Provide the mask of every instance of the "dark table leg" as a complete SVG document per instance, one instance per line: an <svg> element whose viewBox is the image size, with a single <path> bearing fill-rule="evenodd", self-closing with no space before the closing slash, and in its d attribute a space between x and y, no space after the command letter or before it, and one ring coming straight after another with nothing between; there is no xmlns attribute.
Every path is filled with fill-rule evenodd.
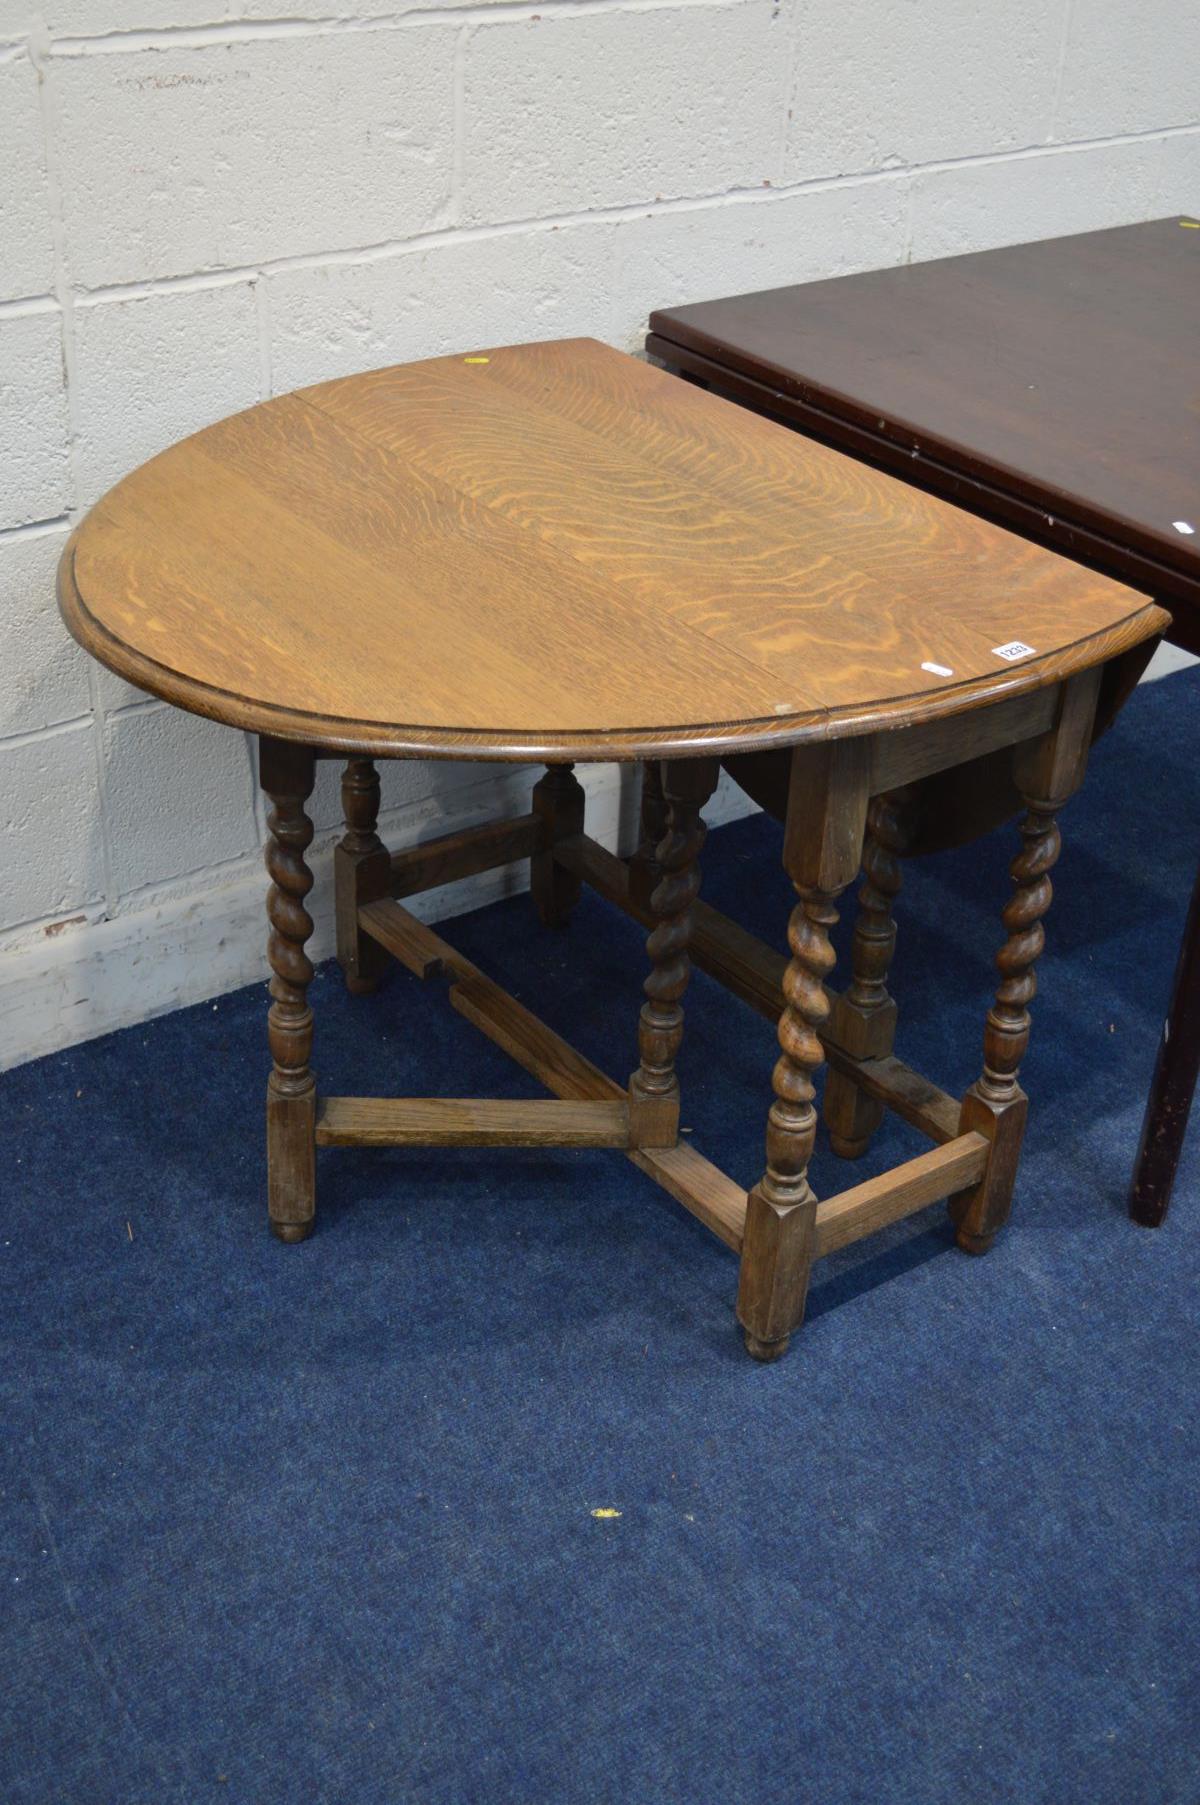
<svg viewBox="0 0 1200 1805"><path fill-rule="evenodd" d="M1134 1221L1149 1227L1160 1226L1166 1216L1200 1066L1200 873L1198 869L1156 1062L1130 1194L1130 1213Z"/></svg>

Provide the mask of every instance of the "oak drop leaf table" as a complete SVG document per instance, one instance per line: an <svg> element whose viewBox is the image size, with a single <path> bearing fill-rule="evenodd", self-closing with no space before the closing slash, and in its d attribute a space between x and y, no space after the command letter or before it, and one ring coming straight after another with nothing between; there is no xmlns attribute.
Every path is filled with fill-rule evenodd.
<svg viewBox="0 0 1200 1805"><path fill-rule="evenodd" d="M261 782L270 802L268 1216L281 1240L300 1241L314 1225L316 1146L430 1144L619 1147L741 1255L738 1312L751 1354L775 1358L801 1319L812 1261L940 1198L949 1198L961 1246L984 1251L1009 1211L1026 1103L1017 1080L1058 839L1055 813L1081 780L1097 708L1112 708L1141 668L1168 616L1126 589L624 355L585 340L500 349L367 373L274 399L195 435L134 472L97 504L72 537L60 566L59 601L70 630L97 658L146 691L259 737ZM855 941L853 982L830 1015L835 901L860 870L871 802L925 776L1009 748L1025 812L981 1074L960 1102L898 1061L887 1038L888 895L870 886ZM316 758L344 757L345 834L336 851L337 951L351 991L372 989L392 956L421 978L448 980L450 1003L545 1085L547 1101L320 1096L311 1066L309 815ZM564 924L584 880L648 925L649 969L629 1084L607 1077L403 906L403 896L526 857L541 921ZM690 957L779 1021L764 1175L748 1195L679 1136L678 1054ZM790 962L696 899L704 809L726 754L786 750L791 761L783 860L799 895L788 930ZM529 813L390 855L376 833L381 756L544 762ZM923 1130L933 1150L818 1204L806 1177L816 1123L814 1075L826 1056L839 1086L835 1146L858 1152L885 1105ZM625 862L586 836L576 761L636 761L644 766L642 846Z"/></svg>

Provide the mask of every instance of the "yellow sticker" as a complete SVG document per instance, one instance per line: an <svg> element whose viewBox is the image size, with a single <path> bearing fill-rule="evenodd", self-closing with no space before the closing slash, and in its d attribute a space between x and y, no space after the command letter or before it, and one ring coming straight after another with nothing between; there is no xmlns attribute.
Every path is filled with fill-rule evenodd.
<svg viewBox="0 0 1200 1805"><path fill-rule="evenodd" d="M622 1514L619 1510L612 1508L598 1508L592 1510L591 1514L594 1518L608 1520L620 1518Z"/></svg>
<svg viewBox="0 0 1200 1805"><path fill-rule="evenodd" d="M472 365L487 365L490 361L488 356L468 356L463 359L465 364Z"/></svg>
<svg viewBox="0 0 1200 1805"><path fill-rule="evenodd" d="M1200 229L1200 221L1188 219L1183 219L1178 222L1181 227L1189 229Z"/></svg>

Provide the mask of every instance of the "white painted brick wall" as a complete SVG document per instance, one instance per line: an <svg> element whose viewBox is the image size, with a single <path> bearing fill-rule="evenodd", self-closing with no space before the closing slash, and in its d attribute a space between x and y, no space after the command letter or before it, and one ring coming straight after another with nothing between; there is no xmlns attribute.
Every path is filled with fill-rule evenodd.
<svg viewBox="0 0 1200 1805"><path fill-rule="evenodd" d="M1044 0L852 0L799 0L784 172L788 181L913 165L1045 143L1051 125L1063 7Z"/></svg>
<svg viewBox="0 0 1200 1805"><path fill-rule="evenodd" d="M576 223L482 236L447 235L426 247L378 258L273 272L262 281L270 321L271 375L278 391L379 364L436 355L483 344L580 334L609 337L612 318L612 263L617 227L605 221Z"/></svg>
<svg viewBox="0 0 1200 1805"><path fill-rule="evenodd" d="M56 307L0 315L0 531L60 516L70 504L68 403L63 364L63 322Z"/></svg>
<svg viewBox="0 0 1200 1805"><path fill-rule="evenodd" d="M75 470L80 504L88 507L132 467L197 429L261 399L262 361L258 330L258 304L253 283L240 281L226 286L196 289L167 288L101 302L89 299L74 308L75 368L73 386L75 425Z"/></svg>
<svg viewBox="0 0 1200 1805"><path fill-rule="evenodd" d="M54 249L50 197L37 84L29 58L20 51L0 52L0 165L3 169L4 197L3 229L0 233L0 294L33 296L51 290L54 277Z"/></svg>
<svg viewBox="0 0 1200 1805"><path fill-rule="evenodd" d="M73 277L90 287L237 267L398 239L445 224L453 173L453 28L432 25L400 31L271 37L232 42L92 54L86 49L53 61L54 128L59 144L61 206Z"/></svg>
<svg viewBox="0 0 1200 1805"><path fill-rule="evenodd" d="M57 623L52 570L71 523L118 475L188 431L272 393L354 369L491 342L586 332L636 349L653 306L1200 208L1200 10L1168 0L800 0L370 0L0 0L0 1065L255 977L262 969L261 813L246 739L154 704L80 656ZM385 768L385 824L396 843L523 805L529 772L411 764ZM339 821L335 770L324 769L314 799L318 912L326 911L328 850ZM603 768L586 776L601 833L631 830L631 788ZM520 879L495 873L444 900L464 907ZM742 805L725 791L715 817ZM330 950L324 913L314 948Z"/></svg>
<svg viewBox="0 0 1200 1805"><path fill-rule="evenodd" d="M1113 133L1153 132L1167 126L1195 125L1197 100L1196 62L1200 55L1200 10L1192 0L1180 0L1175 4L1130 5L1128 0L1074 0L1065 33L1056 127L1061 138L1100 138Z"/></svg>
<svg viewBox="0 0 1200 1805"><path fill-rule="evenodd" d="M55 599L55 571L67 535L65 527L53 527L43 532L0 536L0 620L4 632L0 657L0 749L14 737L32 735L46 728L84 719L90 710L89 660L67 633L59 617ZM0 820L6 810L0 803Z"/></svg>
<svg viewBox="0 0 1200 1805"><path fill-rule="evenodd" d="M624 206L679 194L710 194L769 182L777 173L780 124L786 89L788 15L770 0L740 0L734 5L699 4L583 13L550 9L525 21L506 18L476 28L465 56L462 201L468 223L535 217L567 210Z"/></svg>
<svg viewBox="0 0 1200 1805"><path fill-rule="evenodd" d="M4 808L0 823L0 916L18 921L41 915L61 918L76 914L102 898L105 891L104 858L105 821L102 812L94 734L87 723L5 743L3 764Z"/></svg>

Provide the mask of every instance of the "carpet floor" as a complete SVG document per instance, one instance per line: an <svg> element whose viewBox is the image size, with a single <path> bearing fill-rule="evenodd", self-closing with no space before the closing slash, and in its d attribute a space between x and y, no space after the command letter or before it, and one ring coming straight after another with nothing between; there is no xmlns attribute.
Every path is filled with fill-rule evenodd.
<svg viewBox="0 0 1200 1805"><path fill-rule="evenodd" d="M1194 1805L1200 1796L1197 1130L1162 1232L1129 1224L1124 1197L1199 839L1200 670L1144 687L1094 754L1088 789L1068 807L1025 1081L1033 1106L1012 1222L986 1260L959 1254L939 1205L818 1266L806 1324L777 1366L750 1363L734 1329L735 1258L616 1152L330 1151L319 1156L319 1232L287 1249L266 1234L262 1131L265 997L261 985L19 1068L2 1078L0 1796L5 1805L329 1802L333 1805L758 1805L1000 1805ZM907 867L895 977L902 1057L956 1091L976 1075L1012 829L958 852ZM631 1069L643 957L638 927L588 895L563 933L537 931L519 897L452 923L454 941L618 1078ZM315 980L316 1068L326 1091L538 1095L537 1087L407 973L370 999L351 1000L330 966ZM771 1027L701 974L690 989L680 1076L697 1146L742 1181L758 1177L773 1048ZM759 816L713 832L704 862L706 896L779 945L789 903L776 826ZM812 1176L820 1195L921 1149L911 1130L890 1124L855 1169L819 1151Z"/></svg>

